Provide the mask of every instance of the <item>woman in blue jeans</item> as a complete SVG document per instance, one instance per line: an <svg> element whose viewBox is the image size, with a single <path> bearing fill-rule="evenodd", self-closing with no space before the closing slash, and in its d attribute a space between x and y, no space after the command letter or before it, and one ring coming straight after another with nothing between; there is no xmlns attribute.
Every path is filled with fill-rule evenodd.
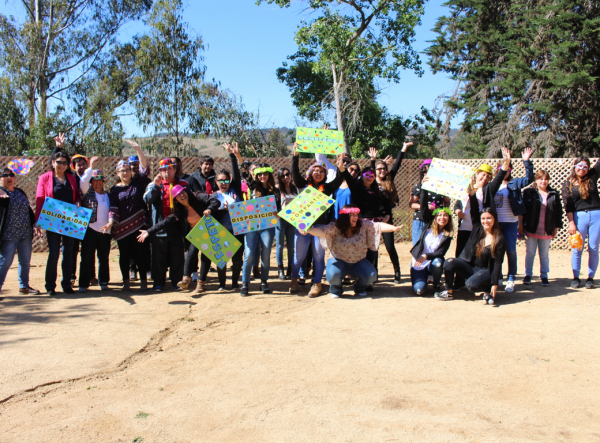
<svg viewBox="0 0 600 443"><path fill-rule="evenodd" d="M418 295L425 295L427 288L427 282L430 274L433 278L433 286L434 292L438 292L443 271L443 267L444 259L452 241L453 233L452 211L448 208L437 208L432 212L427 203L429 199L429 191L421 190L420 204L423 209L421 210L423 218L426 224L419 239L411 251L412 258L411 273L411 282L414 292Z"/></svg>
<svg viewBox="0 0 600 443"><path fill-rule="evenodd" d="M292 265L294 254L294 246L296 229L293 225L280 218L280 222L276 230L276 257L278 268L279 280L287 280L291 279ZM278 188L281 194L281 206L283 210L299 193L297 188L294 184L291 175L291 171L287 168L283 167L279 169L277 176L277 182ZM287 272L284 271L283 255L284 243L287 244L288 261Z"/></svg>
<svg viewBox="0 0 600 443"><path fill-rule="evenodd" d="M356 296L366 296L366 288L376 280L378 273L367 257L368 251L377 251L381 234L385 232L394 232L402 228L383 223L360 219L360 208L356 205L350 204L344 206L339 212L338 217L334 222L324 225L311 227L307 232L299 231L301 235L310 235L324 239L331 256L327 262L326 273L330 288L331 298L338 298L344 293L342 284L344 277L348 275L355 280L354 291Z"/></svg>
<svg viewBox="0 0 600 443"><path fill-rule="evenodd" d="M548 286L549 260L549 250L551 242L563 225L562 219L563 211L560 193L549 186L550 177L547 171L541 169L536 172L534 184L523 192L523 198L526 208L526 214L520 218L519 233L526 236L526 255L524 284L530 285L533 273L533 266L536 252L539 248L540 264L540 275L542 286Z"/></svg>
<svg viewBox="0 0 600 443"><path fill-rule="evenodd" d="M526 172L526 176L522 178L514 179L511 174L512 168L512 162L510 163L508 171L494 198L495 207L497 212L497 219L501 230L506 242L506 252L508 263L508 280L505 286L505 292L512 293L515 289L515 279L517 271L517 253L516 249L519 221L519 217L526 213L526 209L523 200L521 189L531 184L534 180L534 170L532 162L529 159L534 151L530 148L526 148L521 155ZM502 166L500 165L496 174L498 174Z"/></svg>
<svg viewBox="0 0 600 443"><path fill-rule="evenodd" d="M19 264L18 268L19 290L20 294L38 295L39 291L29 286L29 276L32 247L34 215L25 192L19 188L15 187L15 174L10 168L3 168L0 174L0 290L1 290L16 253L18 257Z"/></svg>
<svg viewBox="0 0 600 443"><path fill-rule="evenodd" d="M583 243L588 237L588 277L585 284L585 288L590 289L595 288L594 279L599 260L600 226L600 198L597 185L600 171L600 159L591 169L589 159L585 157L578 157L575 161L569 179L563 186L562 193L566 214L569 222L568 229L569 234L573 235L579 232L583 238ZM570 288L577 288L581 286L580 276L582 250L573 249L571 258L574 277Z"/></svg>

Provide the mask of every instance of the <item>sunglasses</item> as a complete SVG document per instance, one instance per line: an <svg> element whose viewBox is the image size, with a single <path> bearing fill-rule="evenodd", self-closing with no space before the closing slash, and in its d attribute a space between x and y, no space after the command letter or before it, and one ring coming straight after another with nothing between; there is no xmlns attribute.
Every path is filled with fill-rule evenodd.
<svg viewBox="0 0 600 443"><path fill-rule="evenodd" d="M55 163L58 165L62 166L66 166L68 165L68 161L60 161L56 160Z"/></svg>
<svg viewBox="0 0 600 443"><path fill-rule="evenodd" d="M357 172L358 172L358 168L348 168L348 171L352 173Z"/></svg>
<svg viewBox="0 0 600 443"><path fill-rule="evenodd" d="M0 175L0 178L8 178L15 177L15 175L14 174L6 173L8 174L4 174Z"/></svg>
<svg viewBox="0 0 600 443"><path fill-rule="evenodd" d="M288 172L289 173L285 173L281 175L284 177L288 177L292 175Z"/></svg>
<svg viewBox="0 0 600 443"><path fill-rule="evenodd" d="M229 184L230 182L230 180L218 180L217 179L218 183L225 184Z"/></svg>
<svg viewBox="0 0 600 443"><path fill-rule="evenodd" d="M269 173L267 172L261 172L257 173L257 176L268 176Z"/></svg>

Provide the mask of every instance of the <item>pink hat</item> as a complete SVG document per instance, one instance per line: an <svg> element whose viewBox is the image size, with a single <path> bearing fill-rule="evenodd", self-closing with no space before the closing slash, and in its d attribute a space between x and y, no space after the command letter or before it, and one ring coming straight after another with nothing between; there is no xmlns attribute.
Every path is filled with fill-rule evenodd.
<svg viewBox="0 0 600 443"><path fill-rule="evenodd" d="M175 198L185 190L186 188L180 185L176 185L172 188L171 193L172 198Z"/></svg>

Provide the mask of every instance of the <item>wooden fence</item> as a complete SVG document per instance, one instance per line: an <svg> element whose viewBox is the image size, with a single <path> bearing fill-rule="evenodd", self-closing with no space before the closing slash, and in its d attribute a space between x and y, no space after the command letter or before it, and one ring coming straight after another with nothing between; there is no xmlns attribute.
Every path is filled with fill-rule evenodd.
<svg viewBox="0 0 600 443"><path fill-rule="evenodd" d="M395 180L400 201L394 210L394 221L396 225L401 224L405 227L396 234L396 241L411 241L412 213L408 205L411 191L419 176L419 167L423 160L413 159L405 159ZM535 170L544 169L549 172L551 179L551 186L560 191L561 185L569 176L572 165L572 159L542 158L533 160ZM38 178L41 174L49 170L49 157L30 157L35 163L29 175L17 177L16 186L25 190L33 206L35 206L35 194ZM122 157L104 157L99 160L95 167L102 170L109 178L106 183L107 190L116 182L115 166ZM569 249L566 217L564 217L565 228L559 231L557 237L552 243L552 249ZM291 157L279 158L247 159L269 163L276 170L283 167L291 168ZM495 168L501 159L456 159L451 161L475 167L487 162ZM189 173L195 172L199 165L199 157L187 157L182 159L184 172ZM521 159L514 159L513 164L513 177L519 177L524 175L524 168ZM46 238L34 238L34 252L40 252L47 250ZM215 170L230 169L229 158L215 158ZM151 175L158 172L158 163L161 158L150 158L151 166ZM300 167L303 172L315 161L311 159L301 159ZM0 157L0 164L3 168L13 157ZM356 160L363 167L370 165L370 160L366 159ZM593 165L597 159L591 159Z"/></svg>

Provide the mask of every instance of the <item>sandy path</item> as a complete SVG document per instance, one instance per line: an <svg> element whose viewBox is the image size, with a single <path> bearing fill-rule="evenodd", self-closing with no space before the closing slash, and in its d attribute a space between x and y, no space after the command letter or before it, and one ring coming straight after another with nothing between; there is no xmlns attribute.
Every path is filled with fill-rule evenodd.
<svg viewBox="0 0 600 443"><path fill-rule="evenodd" d="M242 298L236 293L213 293L194 298L178 293L92 297L19 297L15 289L0 293L0 360L2 364L0 398L7 399L0 404L0 442L222 442L341 441L456 442L600 441L600 322L600 290L567 290L570 274L569 253L552 253L550 288L516 286L520 290L494 309L461 292L462 299L446 302L412 296L408 283L390 285L391 269L383 268L384 280L372 297L331 300L328 295L315 299L284 294L287 283L273 283L274 294ZM408 268L407 245L398 245L404 277ZM6 287L17 280L12 269ZM26 392L41 384L64 380ZM36 256L39 265L44 257Z"/></svg>

